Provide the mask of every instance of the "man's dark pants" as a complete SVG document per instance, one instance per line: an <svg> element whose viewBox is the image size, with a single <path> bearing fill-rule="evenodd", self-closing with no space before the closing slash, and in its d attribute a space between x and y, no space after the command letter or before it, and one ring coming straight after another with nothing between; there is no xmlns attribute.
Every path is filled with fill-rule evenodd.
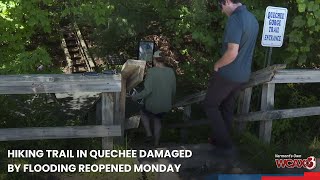
<svg viewBox="0 0 320 180"><path fill-rule="evenodd" d="M222 148L232 148L233 145L230 133L232 126L232 122L235 104L236 100L241 88L242 83L234 82L226 79L222 77L215 71L210 78L207 93L204 102L205 111L207 116L211 123L212 133L211 138L215 140L215 146Z"/></svg>

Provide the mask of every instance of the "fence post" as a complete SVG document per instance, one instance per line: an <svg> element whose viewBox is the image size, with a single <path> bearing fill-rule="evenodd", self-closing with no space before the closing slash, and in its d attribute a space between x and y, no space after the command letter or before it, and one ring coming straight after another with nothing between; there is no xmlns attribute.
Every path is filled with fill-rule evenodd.
<svg viewBox="0 0 320 180"><path fill-rule="evenodd" d="M239 102L238 113L240 114L244 114L249 113L250 109L251 98L252 94L252 87L248 87L250 88L246 88L243 92L242 90L241 94L239 98ZM237 129L239 133L243 133L246 127L247 123L246 121L242 121L237 123Z"/></svg>
<svg viewBox="0 0 320 180"><path fill-rule="evenodd" d="M118 100L116 101L118 105L117 105L116 109L118 109L117 113L116 111L117 117L116 115L116 120L115 124L117 125L121 125L121 136L116 138L117 140L117 144L123 145L125 140L124 136L125 122L125 114L126 96L126 79L124 78L122 78L121 83L121 91L122 92L118 93L119 99L115 98Z"/></svg>
<svg viewBox="0 0 320 180"><path fill-rule="evenodd" d="M124 129L124 124L121 118L122 118L121 113L121 92L116 92L118 93L113 93L115 94L114 105L114 125L120 125L121 129L121 136L117 137L114 138L114 144L121 145L123 145L124 137L123 139Z"/></svg>
<svg viewBox="0 0 320 180"><path fill-rule="evenodd" d="M186 106L184 107L183 116L183 122L188 122L190 120L191 114L191 105ZM180 134L182 142L187 142L187 138L188 140L187 135L188 137L187 128L185 127L180 129Z"/></svg>
<svg viewBox="0 0 320 180"><path fill-rule="evenodd" d="M261 111L265 111L272 110L274 107L274 100L275 84L273 83L266 83L268 84L263 84L262 88L261 103ZM262 120L260 123L259 138L263 141L269 144L270 144L271 139L272 127L272 120Z"/></svg>
<svg viewBox="0 0 320 180"><path fill-rule="evenodd" d="M102 93L101 102L102 120L102 125L113 125L114 121L114 114L115 110L114 106L115 102L114 103L115 97L115 93ZM102 149L113 149L113 137L102 137Z"/></svg>

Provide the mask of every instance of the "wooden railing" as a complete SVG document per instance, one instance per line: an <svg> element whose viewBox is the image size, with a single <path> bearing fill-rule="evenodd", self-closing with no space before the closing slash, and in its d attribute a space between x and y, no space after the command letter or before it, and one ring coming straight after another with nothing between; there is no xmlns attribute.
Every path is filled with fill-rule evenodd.
<svg viewBox="0 0 320 180"><path fill-rule="evenodd" d="M320 83L320 70L284 70L285 65L273 65L262 70L252 73L250 81L245 85L244 89L241 93L239 99L238 112L234 119L237 121L239 132L243 132L246 126L246 123L252 121L260 121L260 126L259 135L260 139L267 143L270 143L272 127L272 121L278 119L290 118L307 116L320 115L320 107L313 107L292 109L274 110L274 102L275 84L284 83ZM196 120L192 121L190 120L191 114L191 104L200 102L204 100L206 91L203 91L186 97L176 103L175 107L183 108L183 123L170 125L171 128L181 128L181 135L186 137L186 127L208 124L210 120ZM257 112L250 112L250 106L252 90L252 86L262 85L261 104L260 108L261 110Z"/></svg>
<svg viewBox="0 0 320 180"><path fill-rule="evenodd" d="M88 72L92 72L94 71L96 67L93 59L89 52L87 45L77 24L75 22L74 24L74 28L76 33L77 41L78 41L81 48L80 47L80 52L85 59L85 61L87 68Z"/></svg>
<svg viewBox="0 0 320 180"><path fill-rule="evenodd" d="M101 92L101 125L91 126L48 127L10 128L0 129L0 141L43 139L78 138L97 137L102 137L102 145L103 149L111 149L113 146L113 137L121 137L126 126L130 122L125 119L125 105L126 93L142 81L145 69L145 61L132 60L128 60L123 66L121 74L113 75L99 74L92 76L77 74L15 75L0 75L0 94L28 94L51 93L93 92ZM240 131L244 130L247 122L254 121L260 121L260 138L269 144L271 138L272 124L273 120L278 119L316 115L320 115L320 107L313 107L279 110L273 110L274 106L274 100L275 84L282 83L316 83L320 82L320 70L283 70L285 65L275 65L253 73L250 80L246 85L240 96L239 100L238 113L235 117ZM201 102L205 96L205 90L187 97L175 104L175 107L184 109L183 119L184 123L180 124L172 124L171 127L181 129L181 134L186 135L186 127L207 124L209 120L203 120L191 121L191 104ZM252 86L262 85L261 104L261 110L257 112L249 112L252 92Z"/></svg>
<svg viewBox="0 0 320 180"><path fill-rule="evenodd" d="M102 149L113 149L113 137L121 137L123 134L124 125L125 99L126 91L142 81L143 77L145 62L143 61L129 60L123 67L121 75L119 74L114 75L98 74L91 75L79 74L42 74L14 75L0 75L0 94L29 94L52 93L64 93L87 92L101 92L101 125L89 126L48 127L11 128L0 129L0 141L23 140L48 139L82 138L97 137L102 137Z"/></svg>

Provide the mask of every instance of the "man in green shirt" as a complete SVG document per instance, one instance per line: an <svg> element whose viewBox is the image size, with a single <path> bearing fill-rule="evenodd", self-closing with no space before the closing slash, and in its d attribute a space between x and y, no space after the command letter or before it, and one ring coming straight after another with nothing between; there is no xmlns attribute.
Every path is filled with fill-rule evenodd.
<svg viewBox="0 0 320 180"><path fill-rule="evenodd" d="M172 68L166 67L164 62L165 58L161 56L161 51L156 51L153 57L154 57L153 61L154 67L149 69L146 76L144 84L144 89L139 93L133 95L132 99L135 101L139 99L144 99L144 107L141 111L141 119L144 126L146 130L147 136L147 140L153 139L156 146L158 146L161 132L161 119L167 112L171 110L173 102L174 97L176 92L176 79L175 74ZM154 123L154 136L153 138L150 126L150 120L152 119Z"/></svg>

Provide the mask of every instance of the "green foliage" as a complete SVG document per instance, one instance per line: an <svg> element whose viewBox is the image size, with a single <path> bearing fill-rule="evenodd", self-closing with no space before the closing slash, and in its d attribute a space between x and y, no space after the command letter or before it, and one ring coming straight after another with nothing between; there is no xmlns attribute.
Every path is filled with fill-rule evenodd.
<svg viewBox="0 0 320 180"><path fill-rule="evenodd" d="M37 47L34 49L27 50L27 48L30 44L31 38L35 36L37 32L41 31L45 33L51 33L51 27L49 17L49 13L43 9L39 8L39 1L35 0L31 0L29 1L4 1L0 2L0 21L1 25L0 30L1 34L0 39L1 44L0 55L0 61L2 66L0 72L1 74L6 73L25 73L30 71L34 71L34 65L42 61L46 65L50 59L48 55L43 48ZM42 60L38 59L43 55Z"/></svg>
<svg viewBox="0 0 320 180"><path fill-rule="evenodd" d="M59 29L59 22L66 18L73 19L79 18L92 22L96 25L106 24L106 18L110 15L114 8L110 3L99 0L93 2L72 0L70 1L44 0L45 1L33 0L24 1L16 0L6 0L0 2L0 30L1 34L0 39L1 44L0 55L0 74L17 73L35 73L36 67L40 65L47 66L52 65L52 59L47 50L47 45L45 40L38 42L34 42L34 40L40 37L46 36L55 38L60 41L60 36L57 32Z"/></svg>
<svg viewBox="0 0 320 180"><path fill-rule="evenodd" d="M180 89L188 90L186 89L193 90L194 93L196 89L197 90L205 89L208 81L208 77L209 77L212 71L212 68L214 64L214 60L212 59L207 59L202 56L203 54L192 52L194 59L194 60L183 63L180 67L184 70L184 74L185 72L184 78L178 80L181 81L180 85L184 85L186 86ZM190 88L195 86L196 84L196 88ZM186 93L189 94L193 92L191 92Z"/></svg>
<svg viewBox="0 0 320 180"><path fill-rule="evenodd" d="M39 47L37 49L31 52L30 51L26 51L16 55L16 59L13 60L8 62L4 62L0 68L0 74L20 74L37 73L37 67L41 65L48 66L51 64L51 58L47 51L43 48Z"/></svg>
<svg viewBox="0 0 320 180"><path fill-rule="evenodd" d="M316 117L303 117L299 118L292 118L278 121L274 121L273 125L272 138L274 143L279 144L289 144L295 142L309 142L319 135L318 129L320 128L320 120ZM314 85L305 87L305 86L294 84L290 84L280 87L282 88L277 89L278 93L277 93L276 99L281 99L280 101L276 101L276 107L280 107L281 109L296 108L310 107L315 106L320 106L319 102L320 98L315 92L315 94L310 90L308 94L308 89L314 88ZM303 134L303 136L300 135Z"/></svg>
<svg viewBox="0 0 320 180"><path fill-rule="evenodd" d="M319 10L320 2L318 1L296 0L297 6L297 11L290 13L294 15L288 18L289 21L287 24L289 31L286 31L286 34L288 34L289 40L289 44L285 51L290 52L286 62L294 66L297 65L305 65L310 67L314 66L313 63L319 63L319 57L318 53L313 53L316 52L319 36L320 27L319 23L320 9ZM291 18L293 23L290 23Z"/></svg>
<svg viewBox="0 0 320 180"><path fill-rule="evenodd" d="M174 48L178 50L186 50L191 57L195 55L190 52L201 52L204 59L210 59L214 61L218 60L222 34L226 17L217 8L215 1L211 2L209 7L207 0L184 2L151 0L119 1L111 0L107 1L99 0L92 1L76 0L65 1L49 0L42 1L34 0L27 1L7 0L0 3L0 19L2 26L0 27L2 47L0 51L2 64L6 64L6 68L14 64L9 61L20 61L22 57L27 57L38 53L37 49L44 47L40 45L32 48L27 48L32 44L32 40L37 35L45 33L49 34L58 28L58 22L66 18L71 20L93 25L96 30L93 34L97 43L98 51L103 55L121 52L134 56L138 40L149 34L163 34L169 37ZM273 4L267 1L258 3L254 1L248 0L244 2L247 6L257 17L262 28L265 6L270 5L288 7L289 11L286 32L285 44L282 52L272 54L275 59L281 59L283 63L288 63L291 68L298 65L313 66L319 62L319 55L315 53L318 49L316 45L318 43L320 27L319 22L320 16L319 1L298 0L294 1L279 1ZM255 59L255 66L261 68L263 64L264 49L259 46L259 39ZM186 37L192 37L192 43L186 43ZM29 67L22 68L24 72L34 70ZM45 55L44 63L50 61Z"/></svg>

